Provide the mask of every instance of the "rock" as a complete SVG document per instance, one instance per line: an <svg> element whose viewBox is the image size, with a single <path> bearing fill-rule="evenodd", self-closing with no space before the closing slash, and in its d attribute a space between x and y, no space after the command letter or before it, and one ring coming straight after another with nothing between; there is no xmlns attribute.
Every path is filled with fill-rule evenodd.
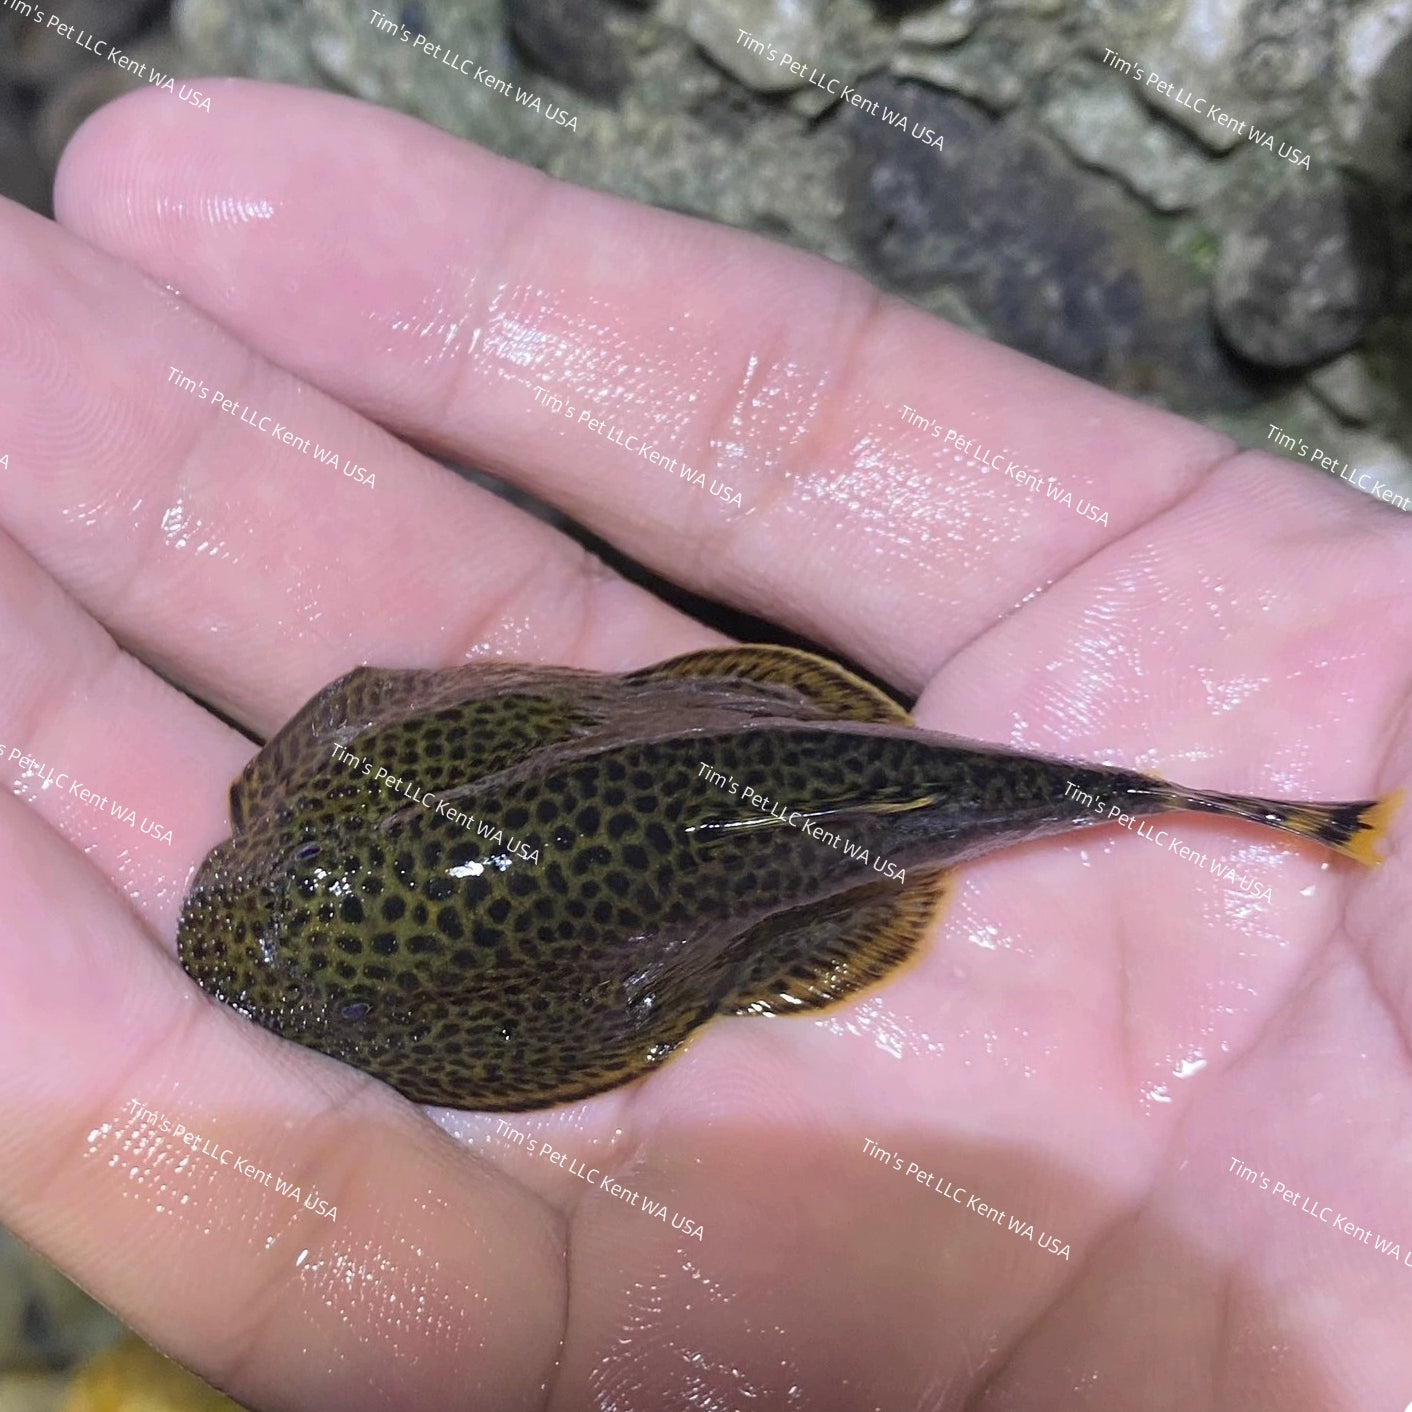
<svg viewBox="0 0 1412 1412"><path fill-rule="evenodd" d="M34 210L47 213L49 207L52 173L45 170L32 141L23 115L6 86L0 84L0 195Z"/></svg>
<svg viewBox="0 0 1412 1412"><path fill-rule="evenodd" d="M1251 98L1259 99L1294 94L1327 73L1332 61L1335 18L1335 9L1325 0L1248 0L1241 8L1240 41L1231 69L1236 87Z"/></svg>
<svg viewBox="0 0 1412 1412"><path fill-rule="evenodd" d="M606 102L614 100L628 82L629 73L621 42L615 31L614 20L603 0L507 0L507 16L512 36L535 66L591 98Z"/></svg>
<svg viewBox="0 0 1412 1412"><path fill-rule="evenodd" d="M0 15L0 74L24 83L43 84L64 71L95 61L92 53L77 41L85 34L118 46L133 34L146 17L159 7L161 0L63 0L59 9L35 4L30 15L8 9ZM65 25L73 26L73 34L62 37L57 30L49 28L49 19L57 14ZM36 15L42 17L42 23L36 23Z"/></svg>
<svg viewBox="0 0 1412 1412"><path fill-rule="evenodd" d="M935 0L872 0L873 5L879 16L884 19L891 19L901 16L910 16L911 12L922 10L933 4Z"/></svg>
<svg viewBox="0 0 1412 1412"><path fill-rule="evenodd" d="M544 167L563 144L581 142L599 109L588 108L552 78L529 73L505 32L499 0L443 0L409 11L433 47L417 46L414 28L389 10L387 17L414 37L403 43L397 29L385 33L370 19L373 12L351 0L305 0L293 11L281 0L179 0L173 18L183 41L201 62L218 71L250 73L284 82L338 88L418 117L438 127L535 166ZM490 79L522 87L552 106L567 108L577 121L574 131L546 120L547 106L537 110L474 78L477 67L484 67ZM457 56L469 64L464 73L454 62Z"/></svg>
<svg viewBox="0 0 1412 1412"><path fill-rule="evenodd" d="M806 122L774 100L757 95L699 59L697 72L687 74L687 112L672 111L671 102L683 100L684 73L670 54L657 54L652 64L638 70L638 81L615 118L615 131L592 130L580 141L560 144L547 167L554 175L664 207L763 232L846 262L851 252L838 227L842 209L837 176L847 149L829 119L805 141ZM695 57L696 50L682 34L679 41Z"/></svg>
<svg viewBox="0 0 1412 1412"><path fill-rule="evenodd" d="M811 121L826 112L838 103L838 97L815 84L807 84L804 88L797 90L791 94L788 100L790 111L807 120Z"/></svg>
<svg viewBox="0 0 1412 1412"><path fill-rule="evenodd" d="M744 85L763 93L797 92L801 112L813 117L839 101L840 87L854 83L859 74L884 65L893 45L890 32L879 27L866 0L832 0L826 5L800 0L662 0L655 16L665 26L673 26L690 36L699 48ZM668 94L667 110L681 107L680 99Z"/></svg>
<svg viewBox="0 0 1412 1412"><path fill-rule="evenodd" d="M863 93L946 135L941 153L858 109L841 116L853 149L845 177L848 229L866 264L898 289L917 294L939 285L963 298L992 337L1069 371L1138 394L1158 393L1172 405L1185 408L1248 406L1254 393L1217 344L1206 310L1206 290L1190 266L1164 251L1106 180L1075 171L1060 150L1017 118L993 122L972 104L914 85L881 78L863 85Z"/></svg>
<svg viewBox="0 0 1412 1412"><path fill-rule="evenodd" d="M1352 347L1367 329L1388 287L1388 254L1376 207L1339 185L1309 191L1288 191L1263 204L1224 236L1213 285L1214 311L1224 337L1238 353L1267 367L1289 369L1328 359Z"/></svg>
<svg viewBox="0 0 1412 1412"><path fill-rule="evenodd" d="M1191 133L1212 152L1223 153L1239 145L1248 129L1275 130L1308 151L1323 123L1322 108L1340 8L1326 0L1178 0L1144 26L1132 15L1110 32L1098 25L1090 30L1091 53L1099 63L1116 50L1109 66L1133 83L1143 101ZM1213 114L1229 115L1229 122L1217 121Z"/></svg>
<svg viewBox="0 0 1412 1412"><path fill-rule="evenodd" d="M1115 175L1160 211L1177 211L1196 206L1213 196L1223 186L1226 175L1169 125L1154 119L1128 86L1114 83L1109 72L1091 63L1075 64L1062 71L1039 110L1046 127L1083 163Z"/></svg>
<svg viewBox="0 0 1412 1412"><path fill-rule="evenodd" d="M1114 71L1119 81L1133 84L1132 90L1154 111L1187 131L1212 153L1225 154L1245 140L1243 133L1249 128L1248 109L1234 110L1222 95L1222 90L1191 60L1179 55L1159 60L1153 67L1136 66L1130 76ZM1155 74L1156 81L1148 81Z"/></svg>
<svg viewBox="0 0 1412 1412"><path fill-rule="evenodd" d="M1164 4L1148 4L1116 20L1109 39L1107 27L1095 26L1092 52L1096 61L1107 64L1115 76L1130 84L1145 103L1189 132L1212 152L1225 153L1242 140L1236 128L1211 120L1212 109L1224 114L1238 107L1237 118L1247 117L1249 105L1231 75L1241 51L1243 10L1253 0L1227 0L1213 5L1196 0L1169 0Z"/></svg>
<svg viewBox="0 0 1412 1412"><path fill-rule="evenodd" d="M994 110L1008 109L1017 103L1025 91L1022 69L1014 46L1003 41L977 38L961 47L942 53L902 50L892 59L891 72L899 78L915 78L973 99Z"/></svg>
<svg viewBox="0 0 1412 1412"><path fill-rule="evenodd" d="M1405 136L1412 127L1412 0L1373 0L1351 17L1341 37L1338 53L1338 89L1334 105L1334 120L1348 163L1376 181L1405 186L1409 180L1401 148Z"/></svg>
<svg viewBox="0 0 1412 1412"><path fill-rule="evenodd" d="M816 21L817 7L808 0L664 0L663 20L684 19L683 28L708 55L747 86L761 92L785 92L804 86L807 76L796 75L776 60L784 53L823 67L820 24Z"/></svg>
<svg viewBox="0 0 1412 1412"><path fill-rule="evenodd" d="M1179 23L1188 7L1188 0L1080 0L1079 8L1090 34L1109 36L1109 42L1128 41L1141 36L1165 36Z"/></svg>
<svg viewBox="0 0 1412 1412"><path fill-rule="evenodd" d="M210 70L346 89L579 184L766 233L872 273L927 308L1117 388L1213 416L1304 384L1299 374L1257 372L1217 336L1210 288L1221 245L1213 224L1237 193L1254 208L1298 181L1312 187L1352 160L1404 183L1412 174L1398 145L1412 124L1412 0L1328 0L1321 18L1306 0L819 0L644 0L599 0L628 76L612 106L574 102L573 29L557 54L537 51L559 78L529 68L534 39L509 40L503 0L402 0L390 16L577 113L577 131L557 128L383 32L353 0L175 0L178 22ZM890 74L895 107L915 76L1008 114L999 137L979 112L978 151L999 157L1015 188L951 171L967 127L955 110L942 154L807 81L811 70L846 84ZM1391 307L1365 340L1370 364L1380 339L1404 368L1407 318ZM562 0L511 0L511 12L546 26L591 12ZM1245 137L1237 120L1313 155L1301 171ZM1344 131L1382 136L1346 153L1335 143L1335 101L1344 103ZM919 98L906 123L937 127ZM785 51L806 66L798 75L776 61ZM1204 112L1212 103L1232 118L1224 127ZM1173 92L1147 81L1154 67ZM1105 47L1127 71L1103 63Z"/></svg>
<svg viewBox="0 0 1412 1412"><path fill-rule="evenodd" d="M124 1332L118 1321L39 1256L0 1229L0 1368L38 1370L64 1367L109 1345Z"/></svg>
<svg viewBox="0 0 1412 1412"><path fill-rule="evenodd" d="M1390 417L1395 410L1395 397L1375 379L1364 357L1358 353L1348 353L1314 372L1309 378L1309 385L1343 421L1363 425Z"/></svg>
<svg viewBox="0 0 1412 1412"><path fill-rule="evenodd" d="M1351 468L1352 478L1349 483L1362 492L1389 503L1389 495L1399 496L1403 503L1395 507L1407 513L1412 505L1412 457L1380 437L1356 430L1347 434L1341 445L1330 452L1346 462L1339 472ZM1367 479L1359 483L1361 476Z"/></svg>
<svg viewBox="0 0 1412 1412"><path fill-rule="evenodd" d="M315 4L293 13L278 0L249 0L237 5L224 0L173 0L172 27L187 53L209 72L243 74L270 81L320 86L328 76L314 60L312 35L319 31ZM366 69L371 67L372 48L350 14L340 15L345 50L367 57ZM349 83L349 90L365 97L371 96ZM375 86L376 80L369 76L368 85Z"/></svg>
<svg viewBox="0 0 1412 1412"><path fill-rule="evenodd" d="M980 109L969 103L947 98L919 84L880 79L867 82L862 91L873 102L905 112L920 105L955 153L970 154L964 158L913 145L909 136L859 109L840 114L840 122L851 149L844 179L846 222L855 248L869 266L903 289L918 290L940 279L971 272L973 263L968 218L958 208L964 175L991 126Z"/></svg>
<svg viewBox="0 0 1412 1412"><path fill-rule="evenodd" d="M980 0L948 0L943 4L920 14L910 15L899 24L897 31L898 40L904 44L923 47L951 45L967 37L975 27L981 15Z"/></svg>
<svg viewBox="0 0 1412 1412"><path fill-rule="evenodd" d="M66 69L76 66L86 56L85 51L54 33L34 25L32 21L14 12L0 12L0 78L16 83L41 85Z"/></svg>

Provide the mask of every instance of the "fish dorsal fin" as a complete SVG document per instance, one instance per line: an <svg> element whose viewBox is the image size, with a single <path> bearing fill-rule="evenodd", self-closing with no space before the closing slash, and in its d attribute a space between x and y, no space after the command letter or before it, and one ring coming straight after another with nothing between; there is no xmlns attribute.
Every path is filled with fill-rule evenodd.
<svg viewBox="0 0 1412 1412"><path fill-rule="evenodd" d="M428 760L416 782L431 790L438 787L430 775L453 772L457 780L502 768L548 742L570 738L585 726L584 704L593 698L592 687L604 681L600 674L568 668L545 668L486 661L448 670L356 668L326 687L287 722L249 763L231 789L230 808L235 830L293 796L330 765L335 744L351 748L358 738L397 726L404 719L475 707L440 770ZM447 719L445 729L454 730L457 723ZM390 769L398 766L395 758L386 759Z"/></svg>
<svg viewBox="0 0 1412 1412"><path fill-rule="evenodd" d="M803 906L756 924L733 942L729 953L741 959L735 984L719 1005L720 1012L743 1014L790 1014L806 1008L826 1008L853 996L866 987L892 976L915 952L934 921L945 894L946 869L917 870L905 884L889 881L870 882L845 894Z"/></svg>
<svg viewBox="0 0 1412 1412"><path fill-rule="evenodd" d="M302 708L247 765L229 794L234 830L294 797L330 764L335 744L395 771L399 779L428 791L447 792L522 762L540 748L582 739L613 727L614 709L626 719L635 711L654 709L653 684L684 684L671 709L684 725L720 723L722 711L887 723L911 723L906 711L886 694L825 659L789 647L749 646L696 652L620 677L585 670L488 661L450 669L389 669L358 667L329 685ZM418 729L455 737L454 747L433 758L399 735L398 725L415 716ZM693 679L748 683L774 690L692 695L684 686ZM813 709L800 710L800 697Z"/></svg>
<svg viewBox="0 0 1412 1412"><path fill-rule="evenodd" d="M629 675L626 680L644 681L655 678L737 678L762 684L792 688L819 708L826 718L887 724L911 724L910 713L884 692L831 661L797 648L768 645L744 645L696 651Z"/></svg>

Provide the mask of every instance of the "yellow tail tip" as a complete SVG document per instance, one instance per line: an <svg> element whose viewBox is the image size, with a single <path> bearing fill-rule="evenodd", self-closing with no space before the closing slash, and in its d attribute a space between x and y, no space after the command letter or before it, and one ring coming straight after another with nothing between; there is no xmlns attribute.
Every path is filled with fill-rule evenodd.
<svg viewBox="0 0 1412 1412"><path fill-rule="evenodd" d="M1338 851L1371 868L1379 866L1386 860L1376 847L1384 841L1393 818L1404 800L1406 789L1399 787L1358 815L1359 830Z"/></svg>

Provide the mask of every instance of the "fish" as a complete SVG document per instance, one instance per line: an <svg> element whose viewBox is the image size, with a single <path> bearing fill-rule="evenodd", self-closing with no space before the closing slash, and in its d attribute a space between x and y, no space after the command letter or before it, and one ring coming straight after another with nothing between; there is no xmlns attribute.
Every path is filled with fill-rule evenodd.
<svg viewBox="0 0 1412 1412"><path fill-rule="evenodd" d="M1271 827L1372 866L1399 799L1304 803L1190 789L1132 770L1033 754L917 728L900 702L838 664L796 648L748 645L702 650L620 675L488 660L444 669L357 668L318 692L252 759L230 789L231 832L201 863L184 898L177 935L180 964L206 993L274 1034L361 1069L418 1103L481 1111L530 1111L591 1096L650 1075L714 1016L816 1014L887 980L923 947L957 865L1003 847L1114 822L1189 810Z"/></svg>

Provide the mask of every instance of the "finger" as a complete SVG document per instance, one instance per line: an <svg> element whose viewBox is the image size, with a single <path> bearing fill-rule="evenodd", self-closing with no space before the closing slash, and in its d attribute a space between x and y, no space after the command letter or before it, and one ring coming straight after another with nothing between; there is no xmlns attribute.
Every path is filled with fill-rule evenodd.
<svg viewBox="0 0 1412 1412"><path fill-rule="evenodd" d="M959 655L918 704L918 713L1021 749L1159 771L1194 787L1301 797L1350 797L1397 782L1406 762L1382 768L1400 723L1412 640L1402 603L1412 587L1412 540L1405 525L1327 484L1307 488L1291 481L1268 457L1250 454L1219 472L1142 534L1100 551L1025 613L1015 616Z"/></svg>
<svg viewBox="0 0 1412 1412"><path fill-rule="evenodd" d="M117 647L107 633L4 535L0 533L0 648L7 668L0 686L0 787L27 800L33 810L123 890L133 908L161 935L171 937L185 885L195 864L225 831L225 788L254 750L250 743Z"/></svg>
<svg viewBox="0 0 1412 1412"><path fill-rule="evenodd" d="M253 1405L275 1408L532 1406L558 1349L564 1303L561 1221L486 1164L468 1157L389 1090L340 1065L292 1049L197 993L174 966L155 952L91 866L34 823L25 805L0 797L0 870L7 896L0 932L6 979L0 1006L0 1220L66 1268L81 1270L86 1286L147 1336Z"/></svg>
<svg viewBox="0 0 1412 1412"><path fill-rule="evenodd" d="M0 475L0 522L119 642L261 734L269 732L326 682L361 661L407 666L442 663L480 654L634 666L691 644L694 632L679 614L609 572L568 538L442 469L369 422L263 362L170 294L31 213L0 203L0 309L0 446L10 463ZM277 428L336 457L331 465L271 434ZM345 461L370 468L372 485L342 474ZM171 369L200 371L189 392L177 385Z"/></svg>
<svg viewBox="0 0 1412 1412"><path fill-rule="evenodd" d="M563 507L634 556L696 589L786 622L914 686L953 649L1092 550L1181 496L1229 447L1216 433L1106 393L887 300L832 264L754 238L558 183L398 115L327 94L230 82L200 127L159 95L137 95L103 110L73 141L59 175L55 205L68 226L173 285L257 349L407 435L494 468ZM419 212L415 259L407 258L406 211ZM645 445L677 464L654 465L639 453ZM739 508L710 490L739 490Z"/></svg>

